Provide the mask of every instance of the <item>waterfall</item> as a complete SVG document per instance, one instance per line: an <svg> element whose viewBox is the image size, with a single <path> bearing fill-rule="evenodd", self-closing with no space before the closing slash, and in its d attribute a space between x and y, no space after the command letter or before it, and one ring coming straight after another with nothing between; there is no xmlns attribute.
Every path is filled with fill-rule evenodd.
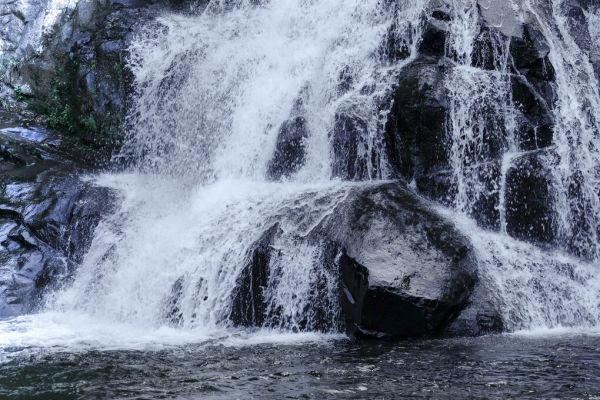
<svg viewBox="0 0 600 400"><path fill-rule="evenodd" d="M137 89L135 107L128 120L129 130L120 157L133 161L131 173L105 175L97 183L113 188L122 195L115 211L98 226L91 248L72 282L48 300L48 309L89 314L101 319L154 327L165 325L203 329L228 326L233 292L251 246L275 223L283 233L272 246L277 250L269 263L266 327L294 330L315 330L312 313L324 313L329 325L319 329L337 331L339 323L338 275L320 266L322 245L298 242L359 184L332 178L333 150L330 135L340 109L366 122L357 163L379 153L385 113L378 110L400 69L415 56L425 1L399 1L395 7L384 1L297 0L282 2L212 2L199 16L163 15L132 44L130 61ZM280 131L287 120L300 116L308 134L301 139L305 154L301 168L280 180L271 178L268 172ZM385 42L391 38L408 53L399 63L387 63ZM368 177L383 177L385 161L369 164Z"/></svg>
<svg viewBox="0 0 600 400"><path fill-rule="evenodd" d="M73 278L47 299L47 310L91 315L102 320L156 328L166 325L190 329L229 327L233 293L251 248L270 229L279 229L268 276L266 327L288 330L339 330L338 274L320 266L324 244L299 241L345 199L354 187L396 177L386 156L383 130L390 110L386 106L402 69L417 59L428 4L426 0L372 1L356 0L212 1L207 8L195 15L164 14L150 25L132 44L130 62L136 85L136 99L127 121L127 136L119 157L130 162L128 173L102 174L96 182L114 189L120 196L114 210L98 226L89 252ZM444 53L450 64L445 73L443 89L449 101L444 137L450 171L449 208L439 208L470 238L478 259L481 285L485 285L508 330L564 326L597 326L600 322L600 119L600 88L591 61L570 34L559 0L548 6L529 0L512 10L515 20L531 19L538 26L550 48L548 55L556 77L556 100L552 107L554 125L552 145L525 147L519 137L519 109L512 94L515 72L510 35L481 27L479 0L447 1L452 11ZM548 221L541 233L551 236L545 243L531 243L517 236L511 222L515 217L511 172L527 156L534 156L549 172ZM297 167L279 174L273 166L282 135L288 131L300 152ZM342 116L350 116L356 128L355 148L348 151L333 133ZM328 327L314 326L312 315L325 312ZM588 14L590 36L598 37L595 14ZM390 54L389 41L403 54Z"/></svg>
<svg viewBox="0 0 600 400"><path fill-rule="evenodd" d="M264 179L282 123L294 113L304 117L310 135L305 138L306 160L296 180L307 181L329 180L331 171L329 134L333 128L335 112L344 107L364 119L368 127L361 140L367 147L376 146L378 122L376 101L386 93L396 72L404 63L388 65L382 61L384 39L391 33L397 41L403 41L412 54L419 35L420 18L425 1L400 1L395 8L384 2L292 1L288 2L266 2L260 5L226 2L227 9L223 10L220 2L212 2L202 15L193 17L171 15L160 18L144 37L133 44L132 64L138 88L136 111L129 121L130 129L124 152L125 156L135 159L141 171L192 176L208 182L229 178Z"/></svg>

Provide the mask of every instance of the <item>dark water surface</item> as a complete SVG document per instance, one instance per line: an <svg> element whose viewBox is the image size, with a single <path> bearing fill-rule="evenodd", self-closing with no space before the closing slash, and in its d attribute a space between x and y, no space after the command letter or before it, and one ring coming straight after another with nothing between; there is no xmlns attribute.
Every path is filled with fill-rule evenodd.
<svg viewBox="0 0 600 400"><path fill-rule="evenodd" d="M229 347L217 345L190 345L154 351L90 350L73 353L31 349L0 365L0 399L143 399L166 398L191 399L379 399L420 398L463 399L467 398L496 399L517 398L600 399L600 336L529 337L525 336L491 336L482 338L399 342L370 342L356 343L345 340L315 343Z"/></svg>

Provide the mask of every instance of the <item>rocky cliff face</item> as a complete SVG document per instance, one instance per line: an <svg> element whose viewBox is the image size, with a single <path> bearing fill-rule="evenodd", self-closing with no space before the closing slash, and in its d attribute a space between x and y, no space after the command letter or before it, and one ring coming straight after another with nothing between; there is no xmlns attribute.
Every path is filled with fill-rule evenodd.
<svg viewBox="0 0 600 400"><path fill-rule="evenodd" d="M133 90L127 64L128 46L134 36L144 24L152 20L161 9L186 7L192 9L192 3L143 0L97 0L32 2L4 0L0 7L4 24L0 36L0 105L6 109L31 111L51 128L71 136L68 146L84 146L92 155L89 160L106 160L121 141L123 124L128 102ZM193 7L201 7L199 2Z"/></svg>

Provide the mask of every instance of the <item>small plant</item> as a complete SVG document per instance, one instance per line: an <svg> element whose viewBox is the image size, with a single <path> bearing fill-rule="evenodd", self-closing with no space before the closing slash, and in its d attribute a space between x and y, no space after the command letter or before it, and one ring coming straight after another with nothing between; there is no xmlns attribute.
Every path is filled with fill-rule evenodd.
<svg viewBox="0 0 600 400"><path fill-rule="evenodd" d="M53 108L49 110L46 119L49 127L55 129L64 129L71 133L75 131L76 127L73 122L71 109L69 105L65 105L64 107Z"/></svg>
<svg viewBox="0 0 600 400"><path fill-rule="evenodd" d="M88 116L80 118L80 122L81 124L87 131L92 132L96 132L97 128L97 125L95 119L92 115L88 115Z"/></svg>
<svg viewBox="0 0 600 400"><path fill-rule="evenodd" d="M23 90L21 86L17 86L14 90L15 97L17 101L24 101L28 97Z"/></svg>

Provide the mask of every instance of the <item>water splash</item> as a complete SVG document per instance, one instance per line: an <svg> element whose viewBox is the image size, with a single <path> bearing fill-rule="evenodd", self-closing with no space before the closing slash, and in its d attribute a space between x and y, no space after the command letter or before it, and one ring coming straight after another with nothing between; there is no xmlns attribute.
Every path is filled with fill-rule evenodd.
<svg viewBox="0 0 600 400"><path fill-rule="evenodd" d="M554 112L556 123L553 139L559 159L558 164L552 169L554 176L554 196L556 200L556 208L559 218L557 222L561 246L588 260L600 261L600 86L587 53L580 48L572 36L567 24L567 18L565 14L563 1L553 0L550 9L541 6L535 1L529 1L529 8L536 18L550 46L549 58L556 72L556 100Z"/></svg>
<svg viewBox="0 0 600 400"><path fill-rule="evenodd" d="M556 75L556 101L553 112L555 122L552 146L541 150L524 148L518 139L518 110L512 96L512 57L510 51L511 38L481 27L478 17L478 1L453 2L452 19L446 53L452 62L452 67L445 80L450 104L447 130L453 189L450 195L460 226L470 237L478 255L481 279L495 296L494 302L502 314L506 330L512 330L564 326L597 326L600 322L600 312L597 299L600 292L599 247L600 141L600 106L599 87L589 55L579 47L570 32L563 2L554 0L550 6L543 2L530 1L520 18L526 19L529 12L539 26L550 49L549 58ZM545 249L508 237L507 219L509 184L506 178L518 159L534 156L549 175L550 194L545 201L557 237L552 243L554 250ZM590 35L594 36L593 15L588 12ZM477 220L478 225L463 222L465 216ZM482 38L488 46L479 45ZM523 171L532 175L536 171Z"/></svg>
<svg viewBox="0 0 600 400"><path fill-rule="evenodd" d="M503 211L501 203L502 181L498 179L500 167L496 161L505 154L516 151L515 131L516 127L516 114L512 99L509 69L509 52L510 38L503 37L499 32L482 30L479 20L477 1L455 4L445 53L454 63L446 81L446 86L450 103L447 128L449 155L455 189L453 200L454 207L458 212L475 217L482 215L488 215L487 225L495 226L500 222ZM490 49L476 49L476 42L481 39L486 40L490 43ZM481 65L486 63L491 58L491 65ZM489 54L482 54L486 50Z"/></svg>

